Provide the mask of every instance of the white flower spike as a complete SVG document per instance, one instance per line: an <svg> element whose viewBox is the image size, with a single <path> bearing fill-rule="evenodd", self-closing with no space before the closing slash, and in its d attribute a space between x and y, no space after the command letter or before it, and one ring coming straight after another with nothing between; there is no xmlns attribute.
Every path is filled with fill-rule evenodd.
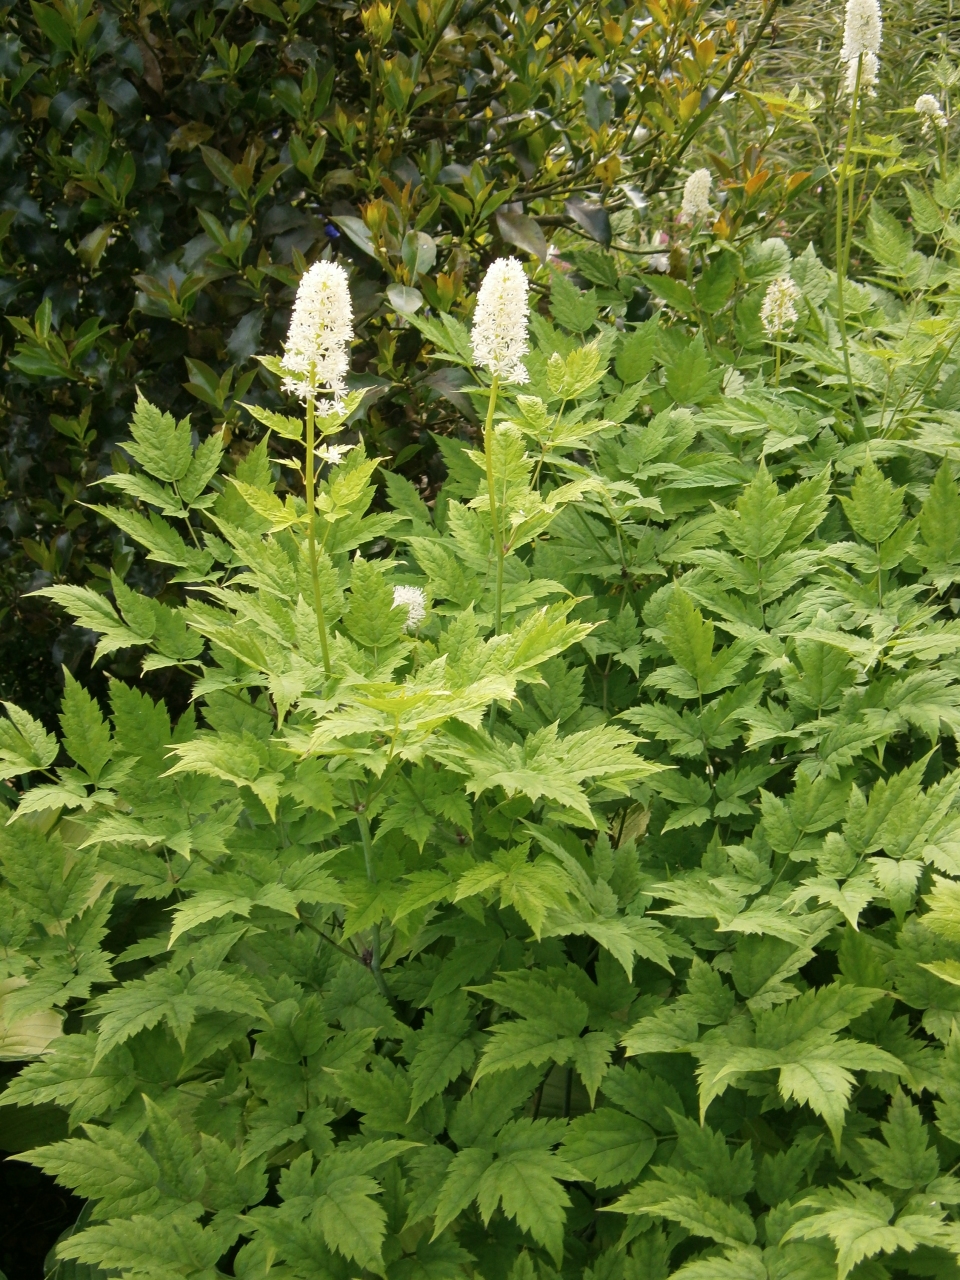
<svg viewBox="0 0 960 1280"><path fill-rule="evenodd" d="M702 168L693 172L686 181L684 188L681 207L681 218L690 223L711 213L710 200L712 185L712 176L708 169Z"/></svg>
<svg viewBox="0 0 960 1280"><path fill-rule="evenodd" d="M522 358L528 353L529 284L521 263L513 257L496 259L487 270L478 292L471 339L475 362L505 382L524 383L530 379Z"/></svg>
<svg viewBox="0 0 960 1280"><path fill-rule="evenodd" d="M875 57L879 52L882 36L882 16L879 0L847 0L845 18L844 39L840 57L845 62L856 62L861 55L873 54Z"/></svg>
<svg viewBox="0 0 960 1280"><path fill-rule="evenodd" d="M353 315L347 273L339 263L318 260L302 277L297 291L281 365L288 375L283 384L284 389L304 401L315 399L318 390L333 395L333 406L320 406L328 411L338 408L346 388L346 376L349 366L349 345L353 337Z"/></svg>
<svg viewBox="0 0 960 1280"><path fill-rule="evenodd" d="M772 281L765 294L760 313L761 322L768 337L774 339L791 332L798 319L798 314L795 304L800 295L800 291L790 276L783 275Z"/></svg>
<svg viewBox="0 0 960 1280"><path fill-rule="evenodd" d="M915 112L923 118L922 131L928 134L933 128L940 129L946 129L948 125L948 119L936 97L931 94L923 94L918 97L914 106Z"/></svg>
<svg viewBox="0 0 960 1280"><path fill-rule="evenodd" d="M861 96L874 96L879 73L879 62L877 56L873 53L868 51L863 54L862 63L857 59L847 62L845 70L844 93L851 98L856 88L858 66L860 70L860 87L859 91Z"/></svg>
<svg viewBox="0 0 960 1280"><path fill-rule="evenodd" d="M407 611L407 620L404 628L407 632L416 630L423 621L426 615L426 599L424 589L415 586L399 585L394 587L393 594L393 608L406 607Z"/></svg>

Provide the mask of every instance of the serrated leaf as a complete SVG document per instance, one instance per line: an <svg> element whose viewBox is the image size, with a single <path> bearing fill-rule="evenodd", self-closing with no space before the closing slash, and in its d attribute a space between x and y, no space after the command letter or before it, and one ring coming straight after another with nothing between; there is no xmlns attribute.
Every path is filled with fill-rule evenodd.
<svg viewBox="0 0 960 1280"><path fill-rule="evenodd" d="M13 703L4 701L3 705L9 719L0 720L0 768L4 771L0 776L9 777L35 769L45 769L55 760L58 750L58 744L55 736L46 732L41 723Z"/></svg>
<svg viewBox="0 0 960 1280"><path fill-rule="evenodd" d="M918 1109L899 1088L894 1094L886 1121L881 1125L884 1141L861 1138L860 1144L864 1151L870 1171L888 1186L904 1190L919 1190L935 1179L940 1171L940 1161L936 1148L929 1145L929 1134Z"/></svg>
<svg viewBox="0 0 960 1280"><path fill-rule="evenodd" d="M59 1143L37 1148L19 1158L40 1168L60 1184L77 1192L85 1198L98 1201L94 1216L107 1217L146 1209L160 1198L157 1185L159 1168L142 1145L117 1129L86 1126L86 1138L71 1138Z"/></svg>
<svg viewBox="0 0 960 1280"><path fill-rule="evenodd" d="M936 1244L939 1237L945 1240L938 1217L904 1213L902 1219L896 1221L893 1202L878 1190L855 1184L848 1184L847 1188L834 1187L813 1193L799 1203L819 1211L790 1226L782 1240L830 1238L836 1247L838 1280L843 1280L862 1261L880 1254L893 1253L900 1249L910 1254L919 1243Z"/></svg>
<svg viewBox="0 0 960 1280"><path fill-rule="evenodd" d="M98 998L95 1009L100 1018L99 1036L95 1061L99 1062L112 1049L128 1040L139 1032L165 1022L182 1047L199 1010L207 1010L248 1015L252 1027L263 1015L263 1008L255 991L247 982L224 972L202 971L191 978L187 974L166 969L150 971L144 979L129 982Z"/></svg>
<svg viewBox="0 0 960 1280"><path fill-rule="evenodd" d="M721 371L714 367L706 351L702 335L698 336L666 366L666 388L672 399L679 405L700 405L712 398L719 390L721 379Z"/></svg>
<svg viewBox="0 0 960 1280"><path fill-rule="evenodd" d="M713 1240L722 1245L752 1244L757 1236L753 1220L744 1210L698 1188L683 1186L675 1187L655 1179L644 1183L609 1206L610 1211L629 1215L642 1214L661 1216L678 1223L693 1235Z"/></svg>
<svg viewBox="0 0 960 1280"><path fill-rule="evenodd" d="M374 1197L380 1194L380 1187L374 1179L366 1175L350 1174L342 1175L326 1174L321 1167L313 1213L329 1246L349 1259L356 1260L361 1267L380 1269L382 1244L386 1231L386 1213Z"/></svg>
<svg viewBox="0 0 960 1280"><path fill-rule="evenodd" d="M176 482L186 476L192 461L191 431L189 417L177 424L171 414L163 413L138 394L131 426L133 441L126 442L127 451L152 475L163 481Z"/></svg>
<svg viewBox="0 0 960 1280"><path fill-rule="evenodd" d="M554 271L551 281L551 310L557 323L574 333L583 334L589 331L597 321L599 310L595 289L583 293L560 272Z"/></svg>
<svg viewBox="0 0 960 1280"><path fill-rule="evenodd" d="M412 1085L409 1119L431 1098L442 1092L449 1084L470 1068L476 1056L476 1049L468 1034L472 1026L467 1000L461 992L438 1000L434 1005L433 1012L426 1016L422 1030L418 1033L415 1053L410 1065L409 1074Z"/></svg>
<svg viewBox="0 0 960 1280"><path fill-rule="evenodd" d="M194 1201L203 1189L205 1177L202 1161L195 1152L187 1134L174 1117L145 1095L144 1100L151 1151L159 1171L159 1185L162 1191L187 1203Z"/></svg>
<svg viewBox="0 0 960 1280"><path fill-rule="evenodd" d="M52 1103L69 1108L71 1127L119 1107L136 1088L133 1059L125 1048L119 1047L96 1063L97 1036L90 1031L61 1037L46 1060L28 1065L8 1085L0 1096L0 1106L16 1105L35 1106Z"/></svg>
<svg viewBox="0 0 960 1280"><path fill-rule="evenodd" d="M542 1121L519 1120L509 1123L500 1133L497 1143L498 1159L486 1168L479 1181L477 1199L482 1219L487 1223L498 1205L539 1243L544 1245L558 1266L563 1256L563 1228L566 1208L571 1201L559 1180L575 1178L577 1172L564 1160L549 1150L556 1140L551 1126Z"/></svg>
<svg viewBox="0 0 960 1280"><path fill-rule="evenodd" d="M96 1267L116 1270L137 1280L168 1280L171 1275L212 1275L214 1266L224 1249L223 1235L214 1227L203 1228L187 1213L157 1218L142 1214L79 1231L58 1245L57 1256L65 1260L74 1259Z"/></svg>
<svg viewBox="0 0 960 1280"><path fill-rule="evenodd" d="M101 635L95 654L95 661L119 649L148 643L153 633L152 617L146 628L126 626L119 618L107 598L88 588L69 586L45 588L38 593L54 600L68 611L80 625Z"/></svg>
<svg viewBox="0 0 960 1280"><path fill-rule="evenodd" d="M563 1153L582 1174L599 1189L634 1181L656 1150L656 1136L647 1124L612 1108L601 1108L573 1120L563 1143Z"/></svg>
<svg viewBox="0 0 960 1280"><path fill-rule="evenodd" d="M91 504L90 509L103 516L147 549L149 559L184 570L190 580L204 580L213 565L213 557L208 553L189 546L172 526L154 511L147 518L134 511L116 507L103 507Z"/></svg>
<svg viewBox="0 0 960 1280"><path fill-rule="evenodd" d="M875 544L881 543L891 536L901 520L903 507L901 493L871 460L859 472L851 490L850 497L841 497L841 501L849 521L855 532L868 543Z"/></svg>
<svg viewBox="0 0 960 1280"><path fill-rule="evenodd" d="M70 674L68 670L64 669L65 688L60 719L63 730L65 747L71 756L87 774L92 782L96 783L112 754L110 731L95 701Z"/></svg>
<svg viewBox="0 0 960 1280"><path fill-rule="evenodd" d="M621 381L629 385L640 383L651 372L654 363L659 331L658 319L654 317L638 327L624 339L620 346L615 363L616 372Z"/></svg>
<svg viewBox="0 0 960 1280"><path fill-rule="evenodd" d="M256 405L244 403L242 407L246 409L256 420L284 438L297 441L303 437L304 423L299 419L290 417Z"/></svg>

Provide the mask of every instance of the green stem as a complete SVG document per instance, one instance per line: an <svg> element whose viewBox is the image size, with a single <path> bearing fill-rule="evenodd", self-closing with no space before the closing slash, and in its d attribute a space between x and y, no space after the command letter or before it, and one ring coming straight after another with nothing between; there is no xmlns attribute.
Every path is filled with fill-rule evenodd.
<svg viewBox="0 0 960 1280"><path fill-rule="evenodd" d="M778 335L775 348L775 386L779 387L780 383L781 357L781 344Z"/></svg>
<svg viewBox="0 0 960 1280"><path fill-rule="evenodd" d="M298 908L298 917L301 923L334 948L344 956L362 965L363 961L361 957L342 946L331 936L317 926Z"/></svg>
<svg viewBox="0 0 960 1280"><path fill-rule="evenodd" d="M484 447L490 511L496 559L495 618L495 634L501 634L502 616L502 600L504 555L502 533L496 499L493 465L493 421L499 386L499 375L494 375L491 383L490 396L484 431ZM498 705L496 699L490 704L488 732L493 733L496 724Z"/></svg>
<svg viewBox="0 0 960 1280"><path fill-rule="evenodd" d="M377 881L370 829L363 806L359 799L354 785L353 790L357 819L362 841L367 879L371 884L376 885ZM379 990L386 999L391 1000L390 992L383 977L381 963L381 939L379 923L372 925L372 955L370 967Z"/></svg>
<svg viewBox="0 0 960 1280"><path fill-rule="evenodd" d="M865 440L866 434L853 382L845 315L844 290L846 267L846 249L844 231L844 188L847 181L851 153L853 148L859 102L863 55L858 58L857 71L844 151L837 182L836 239L837 307L837 318L841 339L845 373L850 398L857 423L857 437ZM850 203L850 216L852 216L852 193Z"/></svg>
<svg viewBox="0 0 960 1280"><path fill-rule="evenodd" d="M305 477L307 512L309 557L314 600L325 676L329 677L331 673L327 631L320 589L315 532L314 436L315 428L315 405L312 395L307 399L306 412L306 444Z"/></svg>
<svg viewBox="0 0 960 1280"><path fill-rule="evenodd" d="M502 599L504 554L502 533L496 499L493 465L493 421L499 386L499 375L494 375L491 385L489 402L484 431L484 446L491 519L493 530L494 546L497 561L495 603L495 634L500 635L502 620Z"/></svg>

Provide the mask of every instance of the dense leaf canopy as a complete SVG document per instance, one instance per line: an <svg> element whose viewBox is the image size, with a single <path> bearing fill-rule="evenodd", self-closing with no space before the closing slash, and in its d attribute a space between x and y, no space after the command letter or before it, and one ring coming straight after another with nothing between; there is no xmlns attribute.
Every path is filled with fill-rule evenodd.
<svg viewBox="0 0 960 1280"><path fill-rule="evenodd" d="M7 364L11 403L64 409L53 425L86 458L99 412L116 414L114 455L76 512L112 551L92 575L51 564L34 595L91 639L94 677L65 673L57 723L9 699L0 726L7 820L0 830L0 1059L19 1066L0 1095L0 1138L15 1119L17 1155L86 1202L47 1263L50 1275L139 1280L884 1280L957 1276L960 1256L960 622L959 179L940 134L928 133L902 162L892 140L860 135L872 106L848 102L850 146L821 167L837 213L835 249L769 233L758 192L792 182L772 169L753 191L714 161L707 209L685 216L673 191L668 255L625 207L624 182L600 169L611 147L652 199L688 143L686 129L739 58L732 28L706 50L708 16L687 2L624 13L304 7L259 0L243 9L130 16L36 4L9 46L24 84L5 82L14 135L77 188L73 312L41 276L22 209L8 220L11 287L25 302ZM357 327L349 394L315 412L281 391L275 350L305 261L333 253L350 268ZM477 368L469 323L483 264L506 247L520 252L533 295L522 383ZM138 95L172 82L212 103L202 136L148 110L129 121L98 87L67 125L64 92L111 73ZM796 93L766 105L796 131L816 132L822 104ZM141 189L140 137L162 133L166 179ZM551 119L529 175L517 132L551 99ZM149 201L169 202L147 250L136 239ZM695 90L638 61L670 52ZM191 201L203 231L162 244ZM82 312L98 288L117 291L84 331ZM55 186L24 164L22 201ZM264 146L231 128L261 114ZM79 132L105 146L94 177ZM634 78L619 105L613 86L625 66Z"/></svg>

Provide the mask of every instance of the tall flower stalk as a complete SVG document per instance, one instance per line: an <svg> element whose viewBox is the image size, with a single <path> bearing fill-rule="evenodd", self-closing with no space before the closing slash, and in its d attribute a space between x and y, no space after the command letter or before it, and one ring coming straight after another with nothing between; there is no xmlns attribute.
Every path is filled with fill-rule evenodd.
<svg viewBox="0 0 960 1280"><path fill-rule="evenodd" d="M504 553L501 515L498 509L493 461L493 423L499 388L499 375L494 374L491 384L487 413L484 429L484 447L486 471L496 564L495 610L495 633L500 634L502 622L502 594Z"/></svg>
<svg viewBox="0 0 960 1280"><path fill-rule="evenodd" d="M315 422L318 403L321 411L334 412L340 408L346 388L346 375L349 365L349 344L353 337L353 314L346 270L336 262L320 261L313 264L301 279L296 296L281 366L284 375L283 388L305 402L306 432L305 482L308 548L315 610L325 675L331 675L328 634L319 580L315 524ZM328 401L318 401L318 394L333 397Z"/></svg>
<svg viewBox="0 0 960 1280"><path fill-rule="evenodd" d="M841 341L848 392L857 422L858 435L865 437L865 429L853 381L846 321L844 289L852 238L855 213L855 163L851 163L859 120L859 107L864 89L875 82L877 73L877 57L882 36L882 18L879 0L847 0L844 35L841 58L846 64L846 80L851 92L851 103L845 144L837 176L836 225L837 318Z"/></svg>
<svg viewBox="0 0 960 1280"><path fill-rule="evenodd" d="M315 443L317 410L337 424L345 411L346 377L349 366L349 345L353 337L353 314L347 272L335 262L320 261L312 265L300 280L280 368L285 375L283 387L305 403L305 475L307 536L313 595L325 675L331 676L328 634L320 585L316 542ZM369 820L357 787L353 784L354 810L361 837L367 880L374 885L378 883ZM371 925L370 969L379 990L389 999L390 993L382 973L382 948L379 922ZM412 604L408 601L408 615L412 614Z"/></svg>
<svg viewBox="0 0 960 1280"><path fill-rule="evenodd" d="M488 269L479 289L472 333L472 347L476 364L487 369L492 376L484 433L484 450L496 565L495 607L494 614L496 635L501 633L504 553L502 514L497 502L493 455L494 417L501 382L524 384L529 376L522 359L528 352L529 285L521 263L513 257L494 261Z"/></svg>

